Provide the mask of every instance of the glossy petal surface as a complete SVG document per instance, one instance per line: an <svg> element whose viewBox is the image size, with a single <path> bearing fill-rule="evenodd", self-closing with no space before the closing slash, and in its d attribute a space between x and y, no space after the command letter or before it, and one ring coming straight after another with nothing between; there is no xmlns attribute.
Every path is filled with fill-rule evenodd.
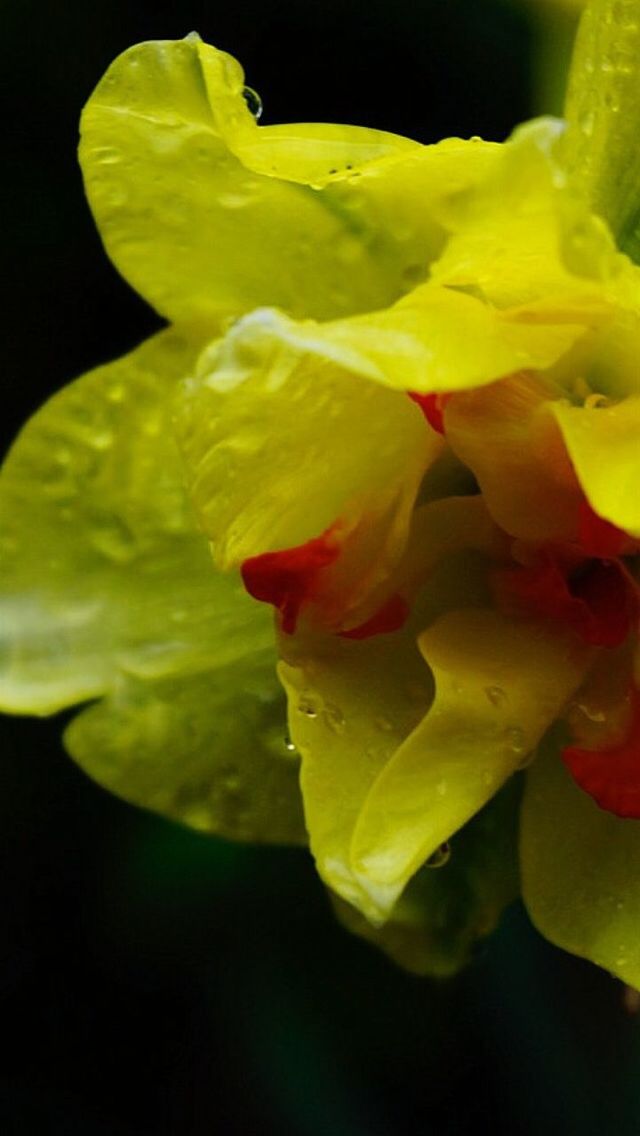
<svg viewBox="0 0 640 1136"><path fill-rule="evenodd" d="M435 699L426 717L406 739L377 779L363 804L350 850L355 873L381 916L388 914L407 883L426 859L471 817L528 758L579 682L590 657L571 637L542 624L511 622L486 609L447 613L419 637L420 649L434 674Z"/></svg>
<svg viewBox="0 0 640 1136"><path fill-rule="evenodd" d="M575 785L560 759L558 745L551 745L529 773L521 820L521 858L524 901L536 926L552 942L605 968L636 988L640 987L640 939L637 932L640 915L640 826L637 821L622 819L602 810Z"/></svg>
<svg viewBox="0 0 640 1136"><path fill-rule="evenodd" d="M367 882L353 867L351 856L353 834L368 794L400 745L422 720L433 698L432 674L416 645L419 630L448 609L487 602L485 553L492 549L494 538L480 499L451 499L424 506L415 523L406 557L398 572L402 587L411 591L413 574L429 581L414 607L411 618L401 631L361 641L322 636L281 637L280 675L288 695L290 734L302 756L301 785L311 846L321 876L332 889L376 923L385 917L369 894Z"/></svg>
<svg viewBox="0 0 640 1136"><path fill-rule="evenodd" d="M569 454L586 497L597 514L633 536L640 536L640 498L638 492L638 483L640 424L640 397L631 397L611 406L591 407L575 407L566 402L555 402L551 408L559 425Z"/></svg>
<svg viewBox="0 0 640 1136"><path fill-rule="evenodd" d="M0 702L7 711L47 713L89 698L106 697L104 704L87 710L69 729L69 748L95 777L136 801L189 821L194 784L213 784L221 767L250 768L249 781L273 754L273 730L278 719L280 739L284 734L284 715L275 677L271 619L245 596L238 578L219 576L212 566L205 539L198 533L184 492L178 454L170 430L171 406L178 379L191 365L197 345L188 346L176 333L166 331L133 353L78 380L47 403L25 428L5 463L1 476L2 568ZM240 826L211 800L208 827L221 832L264 835L270 792L259 787L257 812ZM298 794L290 764L273 758L291 807L291 834L300 837ZM204 727L205 706L215 702L218 712ZM205 826L206 801L203 797L199 824ZM207 782L202 771L206 754L210 763Z"/></svg>
<svg viewBox="0 0 640 1136"><path fill-rule="evenodd" d="M338 520L349 530L365 512L388 519L380 538L397 523L399 540L408 527L409 512L423 471L441 450L442 442L407 397L364 378L351 355L338 346L326 352L321 327L315 340L276 312L260 311L241 321L221 343L202 355L199 378L189 385L179 410L178 427L190 479L190 492L220 564L233 564L260 553L297 546L322 533Z"/></svg>
<svg viewBox="0 0 640 1136"><path fill-rule="evenodd" d="M294 314L323 318L385 306L426 275L428 264L442 247L445 231L429 206L481 178L496 148L457 141L430 148L387 133L355 127L322 125L256 126L243 97L244 74L235 59L191 36L185 40L139 44L114 61L84 109L80 153L89 200L109 255L128 280L164 315L174 320L218 320L221 315L237 315L264 304L278 305Z"/></svg>

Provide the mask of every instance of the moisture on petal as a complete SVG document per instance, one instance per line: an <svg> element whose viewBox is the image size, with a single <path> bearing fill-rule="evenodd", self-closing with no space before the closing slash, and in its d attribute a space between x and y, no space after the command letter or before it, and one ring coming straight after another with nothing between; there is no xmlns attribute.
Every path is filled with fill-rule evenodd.
<svg viewBox="0 0 640 1136"><path fill-rule="evenodd" d="M299 839L302 830L295 770L274 755L272 773L266 773L275 727L282 741L286 722L275 676L272 623L266 611L246 597L239 579L216 573L184 492L179 457L171 432L171 407L178 380L192 365L199 346L166 331L130 355L88 374L58 394L37 413L14 445L0 476L0 515L2 526L2 597L0 605L0 704L11 712L48 713L87 699L104 696L105 702L84 712L68 731L71 751L92 775L126 797L188 821L198 814L200 827L261 838L268 834L268 809L279 796L287 802L274 807L274 839ZM216 805L213 786L224 767L237 766L246 816L241 824ZM202 789L199 814L195 798L198 783Z"/></svg>
<svg viewBox="0 0 640 1136"><path fill-rule="evenodd" d="M89 200L108 253L125 277L164 315L175 321L218 320L221 315L237 315L264 304L275 304L294 314L325 318L385 306L427 274L429 264L442 248L445 230L435 215L435 204L481 178L497 147L453 141L429 148L387 133L357 127L297 124L271 127L256 126L243 97L243 70L233 58L192 36L184 40L137 44L115 60L89 100L82 119L81 158Z"/></svg>
<svg viewBox="0 0 640 1136"><path fill-rule="evenodd" d="M445 615L419 637L420 648L434 675L435 699L426 717L403 743L373 785L359 816L351 847L352 867L378 916L386 917L411 877L440 844L461 827L531 755L542 736L580 682L590 656L572 637L543 624L510 622L490 610L469 610Z"/></svg>

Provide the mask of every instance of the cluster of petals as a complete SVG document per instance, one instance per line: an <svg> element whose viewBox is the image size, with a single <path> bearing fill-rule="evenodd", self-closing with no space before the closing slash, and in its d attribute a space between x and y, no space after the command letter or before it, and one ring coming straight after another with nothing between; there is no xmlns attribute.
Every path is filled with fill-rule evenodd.
<svg viewBox="0 0 640 1136"><path fill-rule="evenodd" d="M307 842L342 919L414 969L444 974L456 968L519 890L542 933L636 985L640 984L640 676L638 666L640 511L640 271L636 266L635 204L615 189L626 175L609 92L624 100L629 69L610 67L606 90L591 78L610 36L637 44L640 3L617 4L594 0L583 23L564 121L543 119L523 125L503 144L451 139L427 146L371 129L326 125L258 126L245 99L243 72L234 59L192 37L135 46L114 62L84 109L80 153L87 193L106 251L126 278L170 325L130 354L79 379L45 404L16 441L0 476L0 704L10 712L48 713L87 702L65 731L66 746L84 770L123 797L206 831L237 839Z"/></svg>

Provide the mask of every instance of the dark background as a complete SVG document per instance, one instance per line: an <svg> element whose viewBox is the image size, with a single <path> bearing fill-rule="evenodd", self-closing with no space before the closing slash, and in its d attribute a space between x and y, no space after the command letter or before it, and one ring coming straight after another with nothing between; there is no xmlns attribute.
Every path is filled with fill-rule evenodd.
<svg viewBox="0 0 640 1136"><path fill-rule="evenodd" d="M543 943L516 907L467 973L446 984L410 978L337 926L305 852L237 847L193 834L122 804L94 787L61 752L60 721L3 720L0 755L0 1028L6 1048L0 1063L0 1131L7 1136L272 1136L465 1136L470 1133L629 1136L640 1132L640 1038L638 1022L624 1011L620 984ZM3 295L2 446L43 398L79 372L128 350L159 323L117 275L103 254L84 200L75 157L78 111L113 56L138 39L180 37L192 30L238 56L265 103L264 122L323 119L379 126L428 141L453 133L501 138L532 109L532 32L521 10L491 0L236 0L236 4L189 0L5 0L0 14L5 113L2 123L4 236Z"/></svg>

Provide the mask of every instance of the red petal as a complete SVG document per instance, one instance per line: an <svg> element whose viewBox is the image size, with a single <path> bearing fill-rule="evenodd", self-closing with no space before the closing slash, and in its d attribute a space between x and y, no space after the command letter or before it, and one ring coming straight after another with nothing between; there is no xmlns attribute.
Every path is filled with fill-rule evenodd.
<svg viewBox="0 0 640 1136"><path fill-rule="evenodd" d="M579 506L579 528L578 537L580 545L588 556L606 558L612 558L621 555L629 543L629 536L610 522L599 516L585 499Z"/></svg>
<svg viewBox="0 0 640 1136"><path fill-rule="evenodd" d="M317 537L309 540L305 544L281 551L266 553L245 560L240 568L245 589L256 599L273 604L280 613L282 630L290 635L295 631L300 611L303 605L315 599L319 590L319 578L322 570L335 562L340 552L340 545L336 536L336 524Z"/></svg>
<svg viewBox="0 0 640 1136"><path fill-rule="evenodd" d="M419 406L430 426L437 432L444 435L445 431L443 415L445 403L448 396L434 393L424 394L412 391L407 391L408 397Z"/></svg>
<svg viewBox="0 0 640 1136"><path fill-rule="evenodd" d="M586 560L577 573L567 576L551 553L547 551L536 565L497 572L494 577L498 601L503 608L551 619L571 627L585 643L595 646L616 647L625 640L637 615L638 606L635 586L623 566L618 561Z"/></svg>
<svg viewBox="0 0 640 1136"><path fill-rule="evenodd" d="M563 760L577 784L594 799L600 807L620 817L640 819L640 696L634 689L631 693L633 711L631 725L625 740L618 745L598 750L587 750L572 746L564 749L562 755Z"/></svg>
<svg viewBox="0 0 640 1136"><path fill-rule="evenodd" d="M362 624L349 630L338 633L341 637L356 640L362 640L375 635L390 633L400 629L405 622L409 613L409 607L405 600L398 594L390 598L371 618Z"/></svg>

